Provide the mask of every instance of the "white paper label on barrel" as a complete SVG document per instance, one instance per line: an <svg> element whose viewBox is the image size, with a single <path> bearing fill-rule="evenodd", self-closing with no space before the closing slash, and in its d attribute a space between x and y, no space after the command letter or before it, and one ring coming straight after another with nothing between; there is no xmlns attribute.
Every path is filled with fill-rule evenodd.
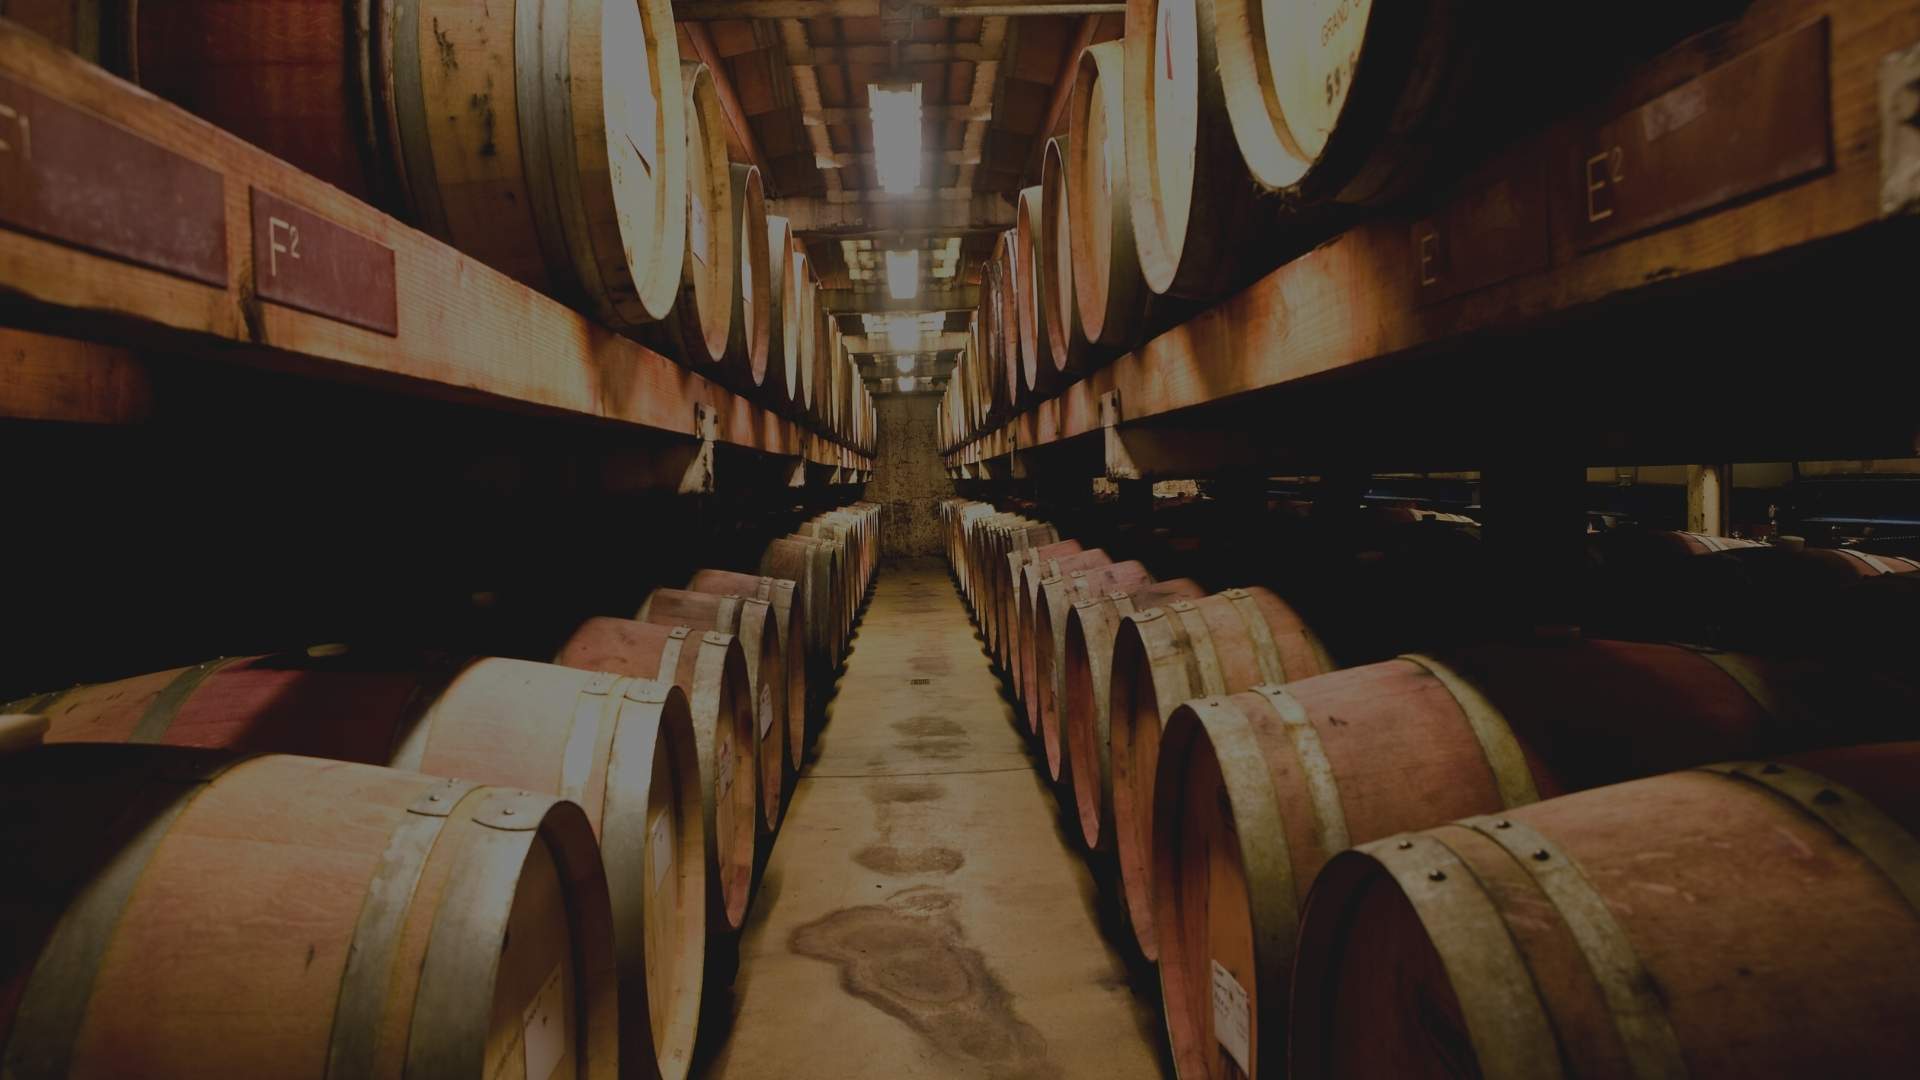
<svg viewBox="0 0 1920 1080"><path fill-rule="evenodd" d="M708 211L705 198L695 197L689 200L689 214L688 221L690 248L694 256L704 265L708 263Z"/></svg>
<svg viewBox="0 0 1920 1080"><path fill-rule="evenodd" d="M655 816L649 828L647 844L648 856L651 872L652 889L658 893L673 864L671 814L663 812Z"/></svg>
<svg viewBox="0 0 1920 1080"><path fill-rule="evenodd" d="M1234 1060L1243 1074L1250 1074L1250 1014L1248 993L1232 974L1217 961L1211 961L1212 985L1213 1023L1217 1040Z"/></svg>
<svg viewBox="0 0 1920 1080"><path fill-rule="evenodd" d="M556 964L534 1000L523 1012L523 1039L525 1074L530 1080L549 1080L564 1056L567 1043L563 968Z"/></svg>

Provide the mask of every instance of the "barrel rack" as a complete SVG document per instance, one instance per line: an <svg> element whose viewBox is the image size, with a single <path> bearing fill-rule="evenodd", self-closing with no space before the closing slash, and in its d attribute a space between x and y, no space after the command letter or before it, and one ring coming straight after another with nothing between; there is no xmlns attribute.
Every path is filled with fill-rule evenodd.
<svg viewBox="0 0 1920 1080"><path fill-rule="evenodd" d="M340 191L6 22L0 20L0 325L32 332L33 347L0 349L0 415L26 419L125 424L163 406L149 390L161 356L232 361L302 378L354 383L398 394L614 425L659 451L652 485L689 493L714 490L717 458L750 463L757 484L773 470L790 485L862 483L873 467L869 452L769 411Z"/></svg>
<svg viewBox="0 0 1920 1080"><path fill-rule="evenodd" d="M1433 199L1355 224L1210 308L1192 314L1047 399L946 445L948 472L961 481L1190 478L1249 470L1490 468L1518 462L1532 476L1549 460L1571 484L1582 465L1913 456L1920 427L1909 301L1901 297L1920 229L1920 3L1754 5L1740 19L1641 62L1574 111L1480 163Z"/></svg>

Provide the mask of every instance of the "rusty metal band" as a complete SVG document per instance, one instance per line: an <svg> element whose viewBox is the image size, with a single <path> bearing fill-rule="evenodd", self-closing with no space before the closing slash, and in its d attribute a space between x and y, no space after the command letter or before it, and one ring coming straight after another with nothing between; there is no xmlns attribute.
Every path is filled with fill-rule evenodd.
<svg viewBox="0 0 1920 1080"><path fill-rule="evenodd" d="M415 225L444 240L450 236L444 204L439 190L422 75L423 67L420 16L424 0L402 0L391 5L394 20L392 65L395 121L398 130L399 156Z"/></svg>
<svg viewBox="0 0 1920 1080"><path fill-rule="evenodd" d="M432 920L410 1020L405 1070L408 1077L485 1075L485 1050L502 947L517 886L544 815L554 804L552 797L504 788L483 787L461 802L462 812L446 823L460 835L447 837L460 844Z"/></svg>
<svg viewBox="0 0 1920 1080"><path fill-rule="evenodd" d="M246 760L225 753L184 751L157 756L134 777L120 822L137 823L134 830L83 887L62 914L34 962L14 1014L11 1035L0 1058L0 1074L11 1080L61 1080L70 1074L75 1044L85 1020L95 981L131 896L163 840L191 803L225 772Z"/></svg>
<svg viewBox="0 0 1920 1080"><path fill-rule="evenodd" d="M1215 645L1203 614L1194 603L1186 601L1176 601L1167 607L1183 630L1186 643L1191 675L1194 679L1189 696L1212 695L1224 695L1228 693ZM1163 719L1179 701L1163 705Z"/></svg>
<svg viewBox="0 0 1920 1080"><path fill-rule="evenodd" d="M1403 654L1400 659L1414 663L1440 682L1457 704L1481 748L1504 806L1511 807L1538 802L1540 797L1533 776L1518 742L1505 718L1481 692L1447 665L1434 657L1422 654Z"/></svg>
<svg viewBox="0 0 1920 1080"><path fill-rule="evenodd" d="M132 743L157 743L161 741L180 710L205 681L222 670L245 659L240 656L209 661L182 670L151 702L125 741Z"/></svg>
<svg viewBox="0 0 1920 1080"><path fill-rule="evenodd" d="M1300 900L1279 800L1264 756L1244 712L1231 701L1205 700L1190 703L1191 713L1211 743L1230 812L1252 928L1252 943L1257 970L1289 973L1299 931ZM1256 1044L1283 1046L1287 1006L1285 992L1259 994L1259 1021L1255 1029ZM1156 926L1180 926L1175 906L1182 901L1182 888L1155 888ZM1162 859L1163 841L1169 853L1181 820L1155 806L1155 867ZM1170 933L1161 938L1161 971L1171 972L1170 948L1183 948L1179 933ZM1156 785L1156 803L1184 799L1185 783ZM1174 980L1162 978L1162 988L1174 985Z"/></svg>
<svg viewBox="0 0 1920 1080"><path fill-rule="evenodd" d="M1576 944L1605 1001L1633 1077L1637 1080L1684 1080L1689 1070L1663 1001L1631 941L1571 855L1526 823L1493 816L1476 816L1454 823L1473 830L1500 846L1529 875L1555 909Z"/></svg>
<svg viewBox="0 0 1920 1080"><path fill-rule="evenodd" d="M1550 1080L1564 1076L1557 1044L1531 974L1495 905L1469 867L1437 836L1434 832L1405 834L1360 846L1357 850L1375 859L1392 877L1417 914L1439 958L1458 1001L1482 1077Z"/></svg>
<svg viewBox="0 0 1920 1080"><path fill-rule="evenodd" d="M1283 687L1272 685L1257 685L1251 689L1267 701L1282 724L1305 782L1315 817L1315 832L1324 857L1329 857L1351 846L1350 834L1346 823L1337 780L1320 738L1303 705Z"/></svg>
<svg viewBox="0 0 1920 1080"><path fill-rule="evenodd" d="M1742 654L1722 652L1708 647L1690 645L1685 647L1720 670L1737 684L1771 720L1775 728L1783 732L1806 732L1816 730L1820 722L1818 716L1799 703L1795 696L1771 679L1764 665Z"/></svg>
<svg viewBox="0 0 1920 1080"><path fill-rule="evenodd" d="M560 796L585 805L587 790L601 737L602 722L615 718L625 678L607 673L592 673L577 692L556 789Z"/></svg>
<svg viewBox="0 0 1920 1080"><path fill-rule="evenodd" d="M470 781L442 780L420 796L396 824L365 891L339 985L329 1039L326 1076L342 1080L373 1075L393 970L406 920L423 869L446 820L478 785Z"/></svg>
<svg viewBox="0 0 1920 1080"><path fill-rule="evenodd" d="M1706 771L1761 787L1822 822L1877 869L1916 913L1920 915L1920 839L1856 792L1811 771L1791 765L1770 762L1742 761L1700 767Z"/></svg>
<svg viewBox="0 0 1920 1080"><path fill-rule="evenodd" d="M1267 622L1254 597L1245 589L1233 588L1219 594L1227 599L1244 624L1251 643L1262 682L1278 684L1290 681Z"/></svg>

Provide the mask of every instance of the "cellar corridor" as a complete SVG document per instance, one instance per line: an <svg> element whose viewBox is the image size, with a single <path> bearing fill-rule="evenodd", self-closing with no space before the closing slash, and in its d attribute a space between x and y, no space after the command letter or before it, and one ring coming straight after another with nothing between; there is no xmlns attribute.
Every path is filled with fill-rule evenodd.
<svg viewBox="0 0 1920 1080"><path fill-rule="evenodd" d="M1056 801L1033 766L957 592L939 559L890 560L881 570L811 764L800 780L743 938L730 1030L716 1031L705 1077L801 1080L865 1077L1092 1077L1115 1080L1159 1076L1158 1018L1129 988L1124 963L1097 926L1093 880L1054 822Z"/></svg>

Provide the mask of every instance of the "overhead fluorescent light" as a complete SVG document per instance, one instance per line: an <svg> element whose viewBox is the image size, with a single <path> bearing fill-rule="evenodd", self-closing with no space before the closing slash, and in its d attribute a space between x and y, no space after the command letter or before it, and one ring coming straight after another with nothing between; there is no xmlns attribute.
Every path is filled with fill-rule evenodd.
<svg viewBox="0 0 1920 1080"><path fill-rule="evenodd" d="M887 336L890 349L896 352L909 352L918 348L921 338L919 321L913 314L887 316Z"/></svg>
<svg viewBox="0 0 1920 1080"><path fill-rule="evenodd" d="M885 252L887 281L890 297L899 300L909 300L918 296L920 253L918 249L901 251L889 250Z"/></svg>
<svg viewBox="0 0 1920 1080"><path fill-rule="evenodd" d="M899 373L903 375L909 375L913 372L918 359L912 355L901 355L896 358L896 366Z"/></svg>
<svg viewBox="0 0 1920 1080"><path fill-rule="evenodd" d="M911 191L920 185L922 145L921 85L916 83L906 87L883 88L872 84L868 86L876 172L881 187L888 193L898 194Z"/></svg>
<svg viewBox="0 0 1920 1080"><path fill-rule="evenodd" d="M901 392L913 392L916 387L916 379L912 376L900 376L897 381L897 389Z"/></svg>

